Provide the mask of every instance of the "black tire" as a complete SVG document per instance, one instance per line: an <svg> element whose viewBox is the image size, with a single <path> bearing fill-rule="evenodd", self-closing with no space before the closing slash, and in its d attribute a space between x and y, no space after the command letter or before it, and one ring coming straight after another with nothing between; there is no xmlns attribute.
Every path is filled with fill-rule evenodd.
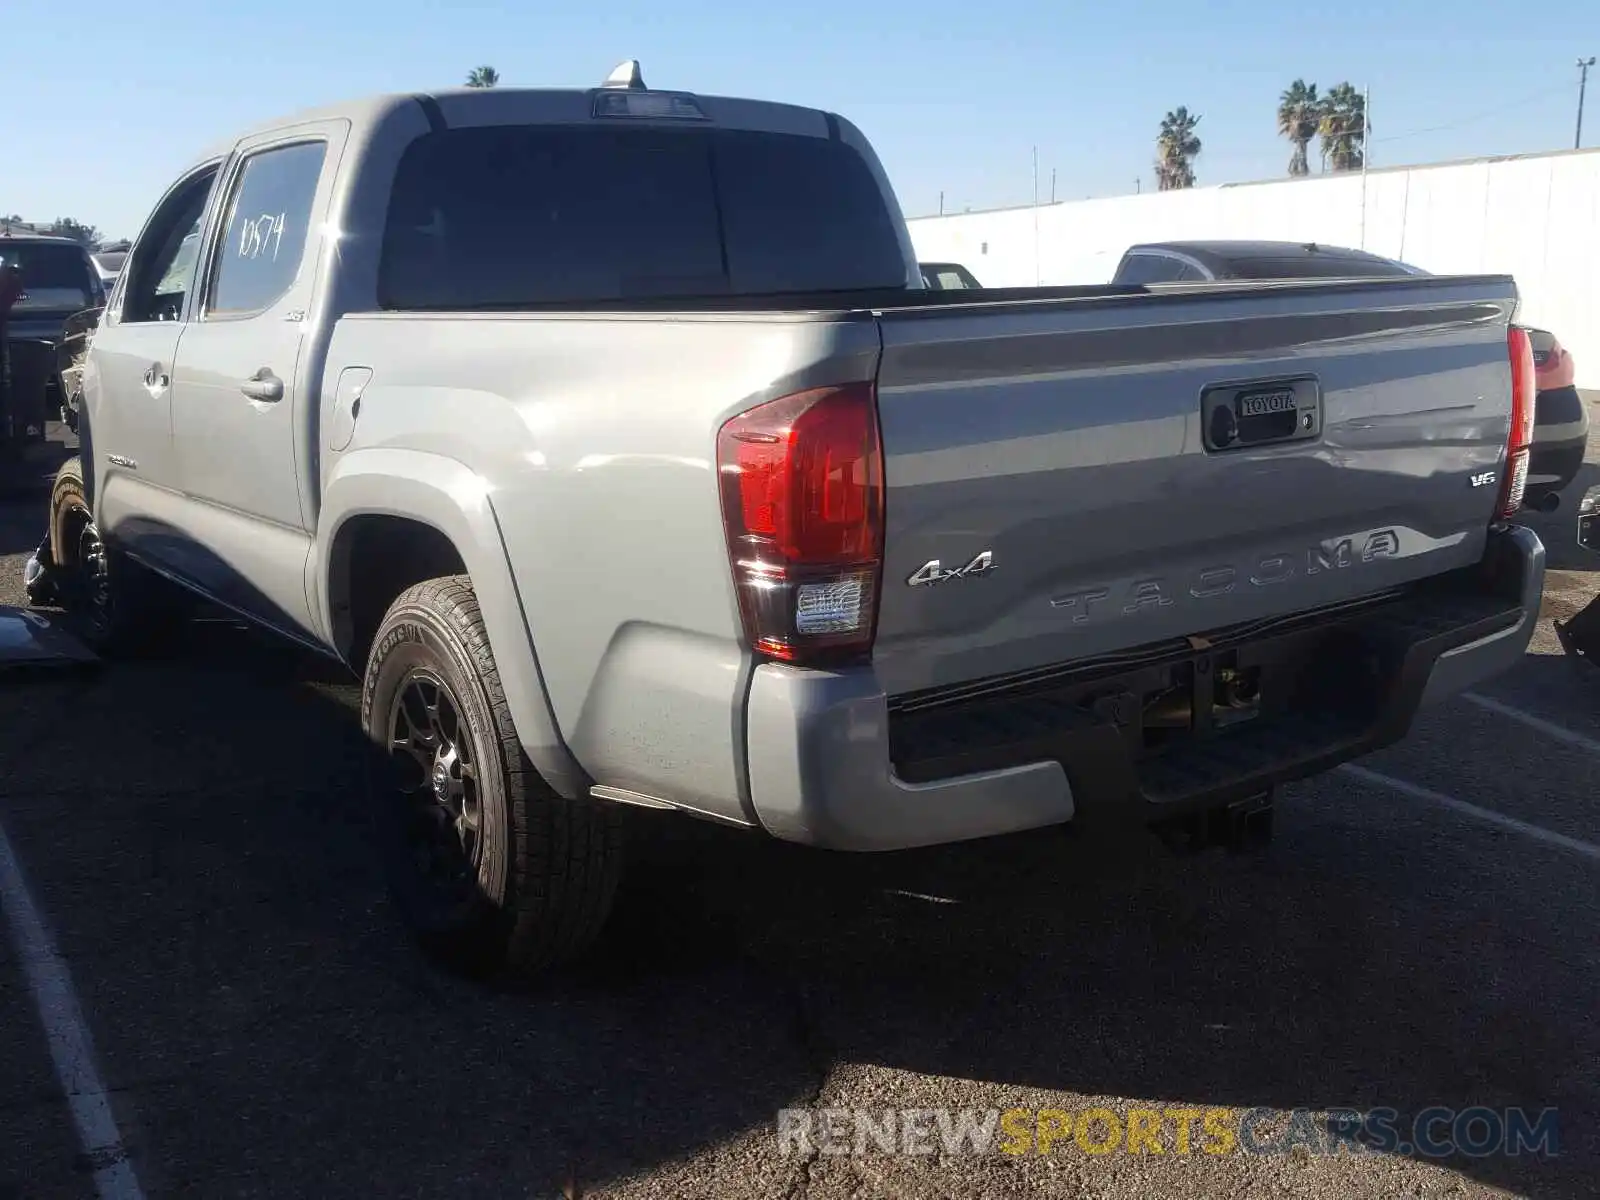
<svg viewBox="0 0 1600 1200"><path fill-rule="evenodd" d="M80 456L73 456L61 465L53 482L49 513L48 544L57 597L74 622L76 632L95 652L108 656L131 656L163 649L193 611L189 599L180 589L140 566L101 539L93 521Z"/></svg>
<svg viewBox="0 0 1600 1200"><path fill-rule="evenodd" d="M392 603L373 640L362 688L362 725L384 761L376 794L392 893L414 935L431 954L456 970L480 977L506 971L525 976L576 958L597 940L612 906L621 868L622 822L614 806L560 796L541 779L521 748L493 659L474 590L465 575L432 579L407 589ZM432 728L432 740L417 731L421 724Z"/></svg>

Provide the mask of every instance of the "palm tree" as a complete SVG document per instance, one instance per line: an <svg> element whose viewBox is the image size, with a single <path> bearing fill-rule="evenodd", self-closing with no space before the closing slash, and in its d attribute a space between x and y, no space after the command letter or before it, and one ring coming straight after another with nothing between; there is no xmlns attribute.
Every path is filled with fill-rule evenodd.
<svg viewBox="0 0 1600 1200"><path fill-rule="evenodd" d="M1277 115L1278 133L1290 140L1294 148L1288 167L1290 176L1301 177L1309 174L1307 148L1322 124L1324 103L1318 94L1317 85L1297 78L1281 95Z"/></svg>
<svg viewBox="0 0 1600 1200"><path fill-rule="evenodd" d="M1193 187L1195 183L1193 161L1201 153L1202 143L1194 133L1201 116L1190 114L1185 106L1181 106L1165 115L1162 121L1157 141L1157 160L1155 166L1159 190L1172 190Z"/></svg>
<svg viewBox="0 0 1600 1200"><path fill-rule="evenodd" d="M469 73L465 82L465 86L471 88L492 88L497 86L499 82L498 72L491 66L484 65L474 68Z"/></svg>
<svg viewBox="0 0 1600 1200"><path fill-rule="evenodd" d="M1346 81L1332 88L1327 93L1318 129L1325 164L1335 172L1359 169L1363 165L1365 154L1365 136L1370 127L1366 121L1365 97Z"/></svg>

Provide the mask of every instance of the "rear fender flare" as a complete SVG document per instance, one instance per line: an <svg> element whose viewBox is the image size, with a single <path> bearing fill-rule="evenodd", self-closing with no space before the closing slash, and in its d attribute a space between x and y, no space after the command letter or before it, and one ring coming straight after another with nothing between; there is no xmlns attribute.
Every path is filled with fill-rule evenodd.
<svg viewBox="0 0 1600 1200"><path fill-rule="evenodd" d="M349 646L337 645L331 591L334 552L342 525L359 516L380 515L414 520L433 527L451 541L466 566L477 597L510 711L523 747L547 783L569 799L587 792L587 777L559 735L489 493L488 481L459 461L423 451L382 447L349 452L338 459L324 488L318 526L312 606L341 656L348 660Z"/></svg>

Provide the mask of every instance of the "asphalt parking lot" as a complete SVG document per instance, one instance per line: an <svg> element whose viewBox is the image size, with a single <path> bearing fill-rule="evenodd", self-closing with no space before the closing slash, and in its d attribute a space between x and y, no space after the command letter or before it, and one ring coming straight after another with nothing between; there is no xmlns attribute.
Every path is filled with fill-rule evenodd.
<svg viewBox="0 0 1600 1200"><path fill-rule="evenodd" d="M0 824L75 991L128 1166L146 1196L786 1197L1593 1196L1600 1173L1600 940L1600 683L1563 658L1546 623L1525 662L1476 694L1426 714L1405 744L1283 795L1275 844L1265 855L1176 857L1150 841L1100 848L1057 832L871 859L817 854L671 818L638 824L639 857L605 952L582 972L520 992L467 985L430 969L400 934L369 849L351 681L227 625L204 625L173 659L115 665L90 680L0 681ZM782 1107L866 1108L1230 1108L1559 1109L1559 1156L1243 1155L837 1156L780 1154L773 1121ZM0 1198L93 1196L99 1160L84 1157L39 1014L24 945L0 935ZM1572 537L1575 496L1600 477L1590 465L1555 515L1530 517L1551 551L1546 617L1575 612L1600 584ZM0 505L0 602L20 603L21 562L41 531L42 498Z"/></svg>

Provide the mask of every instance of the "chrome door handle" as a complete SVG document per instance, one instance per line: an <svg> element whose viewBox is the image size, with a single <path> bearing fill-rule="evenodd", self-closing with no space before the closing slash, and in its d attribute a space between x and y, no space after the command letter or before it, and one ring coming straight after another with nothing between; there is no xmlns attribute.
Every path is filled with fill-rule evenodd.
<svg viewBox="0 0 1600 1200"><path fill-rule="evenodd" d="M157 363L150 366L144 374L143 379L144 386L152 395L160 393L168 387L170 380L167 374L161 370L161 365Z"/></svg>
<svg viewBox="0 0 1600 1200"><path fill-rule="evenodd" d="M276 402L282 399L284 392L284 383L268 368L262 368L251 377L241 383L240 389L243 394L254 400L265 402Z"/></svg>

